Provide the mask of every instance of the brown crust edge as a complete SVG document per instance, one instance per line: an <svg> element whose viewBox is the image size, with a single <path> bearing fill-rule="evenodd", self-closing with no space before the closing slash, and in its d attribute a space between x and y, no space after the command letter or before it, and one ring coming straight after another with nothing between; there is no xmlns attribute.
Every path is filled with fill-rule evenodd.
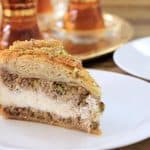
<svg viewBox="0 0 150 150"><path fill-rule="evenodd" d="M52 125L65 128L75 130L77 130L87 133L98 135L98 136L102 134L101 130L99 128L95 129L91 129L90 131L86 131L88 130L82 127L76 126L74 124L74 126L69 123L61 123L57 122L57 123L53 121L53 120L49 122L50 121L46 121L32 117L20 116L16 116L11 114L6 111L5 110L6 107L2 107L1 105L0 110L0 115L1 115L4 117L2 118L9 119L17 120L28 121L40 123L51 125ZM35 108L34 110L36 111Z"/></svg>
<svg viewBox="0 0 150 150"><path fill-rule="evenodd" d="M0 116L2 113L2 107L0 103Z"/></svg>

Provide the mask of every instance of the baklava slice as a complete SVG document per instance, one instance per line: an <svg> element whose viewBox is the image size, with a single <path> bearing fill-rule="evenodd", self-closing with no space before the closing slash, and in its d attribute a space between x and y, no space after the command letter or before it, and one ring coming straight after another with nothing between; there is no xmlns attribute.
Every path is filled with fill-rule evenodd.
<svg viewBox="0 0 150 150"><path fill-rule="evenodd" d="M103 110L103 104L101 100L100 88L99 87L89 74L83 67L80 61L72 56L68 55L60 45L57 45L57 41L53 40L47 41L42 46L38 46L37 47L38 43L42 43L45 41L33 41L18 42L13 45L10 49L6 50L0 51L0 103L2 111L2 116L9 119L15 119L20 120L33 121L68 128L80 130L90 133L96 134L100 134L99 122L100 116ZM29 46L25 46L25 44Z"/></svg>

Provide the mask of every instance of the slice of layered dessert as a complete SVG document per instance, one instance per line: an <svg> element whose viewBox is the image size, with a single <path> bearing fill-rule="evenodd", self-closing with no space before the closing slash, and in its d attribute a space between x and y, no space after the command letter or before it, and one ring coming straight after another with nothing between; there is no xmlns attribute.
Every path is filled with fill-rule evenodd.
<svg viewBox="0 0 150 150"><path fill-rule="evenodd" d="M0 51L0 103L2 111L2 115L4 118L22 120L39 122L63 127L68 128L81 130L89 133L100 134L99 122L99 118L103 109L103 104L100 100L100 91L99 87L96 83L88 73L83 67L80 61L70 55L66 53L61 42L55 40L41 41L33 40L31 41L17 42L13 44L10 48L6 50Z"/></svg>

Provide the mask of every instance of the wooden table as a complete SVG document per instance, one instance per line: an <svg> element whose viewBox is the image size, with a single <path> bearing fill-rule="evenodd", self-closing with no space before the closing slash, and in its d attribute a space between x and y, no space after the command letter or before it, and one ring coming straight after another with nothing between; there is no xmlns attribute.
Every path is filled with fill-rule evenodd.
<svg viewBox="0 0 150 150"><path fill-rule="evenodd" d="M138 37L150 36L150 0L103 0L102 4L103 2L104 11L115 14L126 19L131 23L134 28L135 32L136 31L134 36L133 39L140 38ZM126 73L119 69L114 63L112 59L112 54L109 55L95 59L88 62L84 63L84 66L91 68L101 69L109 71L117 72L121 73L126 74ZM124 148L120 148L119 150L150 150L150 139L149 139L147 140L146 140L137 144L132 145Z"/></svg>

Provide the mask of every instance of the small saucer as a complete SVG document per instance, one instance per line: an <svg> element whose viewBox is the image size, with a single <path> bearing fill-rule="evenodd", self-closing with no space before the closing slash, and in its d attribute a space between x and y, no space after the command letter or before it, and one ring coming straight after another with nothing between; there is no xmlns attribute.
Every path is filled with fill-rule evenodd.
<svg viewBox="0 0 150 150"><path fill-rule="evenodd" d="M117 48L126 42L131 38L133 34L133 30L130 24L125 20L117 16L110 14L104 14L105 27L105 31L98 30L95 32L93 32L93 36L96 33L96 38L87 39L84 37L86 33L81 32L68 32L64 27L63 23L63 19L61 18L54 20L51 23L50 32L49 36L63 40L64 42L65 47L69 53L76 56L82 60L86 60L101 56L112 52Z"/></svg>
<svg viewBox="0 0 150 150"><path fill-rule="evenodd" d="M150 37L146 37L146 38L139 39L128 43L117 50L114 55L114 60L115 62L120 68L129 73L136 76L150 81Z"/></svg>

